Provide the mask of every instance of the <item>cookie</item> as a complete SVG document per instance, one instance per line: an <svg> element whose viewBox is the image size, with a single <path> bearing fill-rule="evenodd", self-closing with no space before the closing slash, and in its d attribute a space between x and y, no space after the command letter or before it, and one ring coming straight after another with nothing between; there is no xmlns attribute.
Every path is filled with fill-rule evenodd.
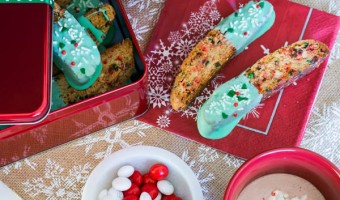
<svg viewBox="0 0 340 200"><path fill-rule="evenodd" d="M244 116L262 101L270 97L282 89L288 86L300 78L311 72L321 64L329 54L329 49L324 43L313 40L302 40L280 49L260 59L253 65L238 76L232 79L218 87L207 101L203 104L198 113L197 121L197 125L199 132L203 137L211 139L219 139L227 136Z"/></svg>
<svg viewBox="0 0 340 200"><path fill-rule="evenodd" d="M248 45L267 31L273 24L275 20L275 13L272 5L266 1L250 1L249 3L224 19L199 42L188 55L181 65L180 70L174 81L170 96L170 104L174 110L184 110L201 92L220 71L229 60L243 51Z"/></svg>
<svg viewBox="0 0 340 200"><path fill-rule="evenodd" d="M66 105L78 102L97 95L107 92L116 88L120 87L126 83L131 76L134 70L135 65L133 55L133 47L131 39L125 39L122 43L114 45L114 46L105 50L101 55L103 69L99 77L92 86L84 90L77 90L70 86L66 80L64 75L62 74L57 75L54 79L58 85L59 91L58 91L60 98L62 98Z"/></svg>

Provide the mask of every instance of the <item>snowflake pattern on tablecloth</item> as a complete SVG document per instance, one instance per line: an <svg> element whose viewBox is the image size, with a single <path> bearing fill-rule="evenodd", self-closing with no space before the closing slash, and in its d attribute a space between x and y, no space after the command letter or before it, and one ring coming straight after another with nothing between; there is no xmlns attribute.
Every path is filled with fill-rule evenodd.
<svg viewBox="0 0 340 200"><path fill-rule="evenodd" d="M124 127L118 124L118 125L105 129L104 133L98 136L89 135L83 138L78 142L74 145L77 147L85 146L85 155L89 154L92 149L94 145L102 141L107 142L107 147L105 151L97 152L94 153L93 156L96 159L100 159L104 158L112 153L112 152L118 150L114 148L117 144L119 148L125 148L131 146L139 145L143 144L143 141L133 144L129 144L124 138L125 136L133 134L141 138L146 136L145 130L151 129L152 126L135 120L133 125ZM103 144L100 145L103 146Z"/></svg>
<svg viewBox="0 0 340 200"><path fill-rule="evenodd" d="M223 158L223 159L229 167L238 168L244 163L244 160L238 158L232 155L228 154L226 154Z"/></svg>
<svg viewBox="0 0 340 200"><path fill-rule="evenodd" d="M213 162L219 158L219 156L217 150L213 148L204 145L200 145L197 150L198 150L199 160L199 162L205 163L206 162Z"/></svg>
<svg viewBox="0 0 340 200"><path fill-rule="evenodd" d="M37 165L35 162L31 161L30 160L26 158L26 159L18 161L9 165L3 167L1 171L6 175L8 175L15 170L21 170L25 164L27 166L31 169L36 171Z"/></svg>
<svg viewBox="0 0 340 200"><path fill-rule="evenodd" d="M327 158L334 163L337 163L337 167L340 167L340 106L340 102L336 102L331 105L324 105L322 109L314 107L312 111L312 116L302 142L302 147L306 148L319 153Z"/></svg>
<svg viewBox="0 0 340 200"><path fill-rule="evenodd" d="M189 154L189 152L187 149L182 153L181 158L182 160L186 162L193 171L195 174L201 186L204 196L209 196L209 190L207 184L208 184L215 179L215 178L214 174L204 169L204 166L199 163L198 165L196 161L196 160L192 158ZM207 199L209 198L204 198Z"/></svg>
<svg viewBox="0 0 340 200"><path fill-rule="evenodd" d="M44 171L44 175L41 177L29 179L22 183L24 187L23 189L25 193L28 193L30 197L35 198L39 197L52 200L61 199L68 200L81 198L81 190L79 190L79 186L85 184L88 177L92 168L91 164L87 163L83 165L76 165L69 169L67 174L64 169L57 161L50 159L47 159Z"/></svg>
<svg viewBox="0 0 340 200"><path fill-rule="evenodd" d="M336 14L334 15L340 16L340 1L338 0L330 0L329 5L329 13Z"/></svg>

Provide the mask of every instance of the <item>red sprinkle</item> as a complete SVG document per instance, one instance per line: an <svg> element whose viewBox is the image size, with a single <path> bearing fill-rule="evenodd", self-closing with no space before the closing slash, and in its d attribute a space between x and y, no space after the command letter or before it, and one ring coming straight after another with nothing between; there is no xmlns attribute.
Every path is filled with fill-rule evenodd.
<svg viewBox="0 0 340 200"><path fill-rule="evenodd" d="M244 36L247 36L248 34L248 32L244 32Z"/></svg>
<svg viewBox="0 0 340 200"><path fill-rule="evenodd" d="M107 64L107 60L103 60L103 64Z"/></svg>
<svg viewBox="0 0 340 200"><path fill-rule="evenodd" d="M236 91L235 93L237 96L240 95L240 92Z"/></svg>
<svg viewBox="0 0 340 200"><path fill-rule="evenodd" d="M238 103L236 101L234 104L234 107L238 107Z"/></svg>
<svg viewBox="0 0 340 200"><path fill-rule="evenodd" d="M256 8L260 8L260 4L258 4L257 3Z"/></svg>
<svg viewBox="0 0 340 200"><path fill-rule="evenodd" d="M236 117L239 115L236 113L234 113L233 116Z"/></svg>
<svg viewBox="0 0 340 200"><path fill-rule="evenodd" d="M71 63L71 66L75 66L75 62L73 60Z"/></svg>
<svg viewBox="0 0 340 200"><path fill-rule="evenodd" d="M75 42L74 47L78 47L78 43L76 43Z"/></svg>
<svg viewBox="0 0 340 200"><path fill-rule="evenodd" d="M61 53L63 54L61 55L66 55L66 51L64 50L63 49Z"/></svg>
<svg viewBox="0 0 340 200"><path fill-rule="evenodd" d="M118 61L121 61L121 58L119 56L114 60Z"/></svg>

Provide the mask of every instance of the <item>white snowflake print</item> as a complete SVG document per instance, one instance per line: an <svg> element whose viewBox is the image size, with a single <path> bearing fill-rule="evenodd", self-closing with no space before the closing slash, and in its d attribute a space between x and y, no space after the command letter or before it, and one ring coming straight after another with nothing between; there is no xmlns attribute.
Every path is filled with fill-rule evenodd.
<svg viewBox="0 0 340 200"><path fill-rule="evenodd" d="M170 32L168 39L169 42L172 43L176 43L181 40L181 36L179 31L173 31L175 32Z"/></svg>
<svg viewBox="0 0 340 200"><path fill-rule="evenodd" d="M141 11L149 8L151 3L163 3L166 1L164 0L129 0L127 4L127 5L129 8L137 6L140 12Z"/></svg>
<svg viewBox="0 0 340 200"><path fill-rule="evenodd" d="M162 66L161 64L159 72L170 73L173 71L173 65L171 61L166 62L162 63Z"/></svg>
<svg viewBox="0 0 340 200"><path fill-rule="evenodd" d="M144 40L143 35L145 33L150 31L150 27L148 26L137 26L142 23L139 23L137 18L134 18L129 14L127 15L130 22L133 30L135 34L136 38L138 41L142 41Z"/></svg>
<svg viewBox="0 0 340 200"><path fill-rule="evenodd" d="M251 116L254 118L258 118L256 119L260 118L260 112L258 110L263 108L264 107L264 103L261 103L255 107L248 112L243 118L244 119L248 119L250 115Z"/></svg>
<svg viewBox="0 0 340 200"><path fill-rule="evenodd" d="M270 49L267 48L263 45L259 46L263 49L263 53L266 55L270 54Z"/></svg>
<svg viewBox="0 0 340 200"><path fill-rule="evenodd" d="M304 138L302 142L302 147L306 148L319 153L327 158L334 163L336 163L338 168L340 165L340 119L340 101L331 105L324 105L322 109L314 107L312 111L312 116L307 129L305 133Z"/></svg>
<svg viewBox="0 0 340 200"><path fill-rule="evenodd" d="M244 160L237 158L236 157L229 154L226 154L223 158L223 159L229 167L239 168L244 162Z"/></svg>
<svg viewBox="0 0 340 200"><path fill-rule="evenodd" d="M214 174L204 169L203 165L196 165L196 160L192 159L189 154L189 151L186 149L182 154L181 159L187 163L191 168L195 174L200 184L205 196L208 196L209 194L209 190L207 184L208 184L215 179L215 178ZM206 199L208 199L207 197Z"/></svg>
<svg viewBox="0 0 340 200"><path fill-rule="evenodd" d="M166 46L162 40L160 40L160 46L156 46L155 49L156 50L150 51L154 54L160 56L160 58L157 63L157 65L160 65L162 62L167 61L171 61L171 57L177 55L173 52L173 48L175 45L175 43L171 43L171 45L170 46Z"/></svg>
<svg viewBox="0 0 340 200"><path fill-rule="evenodd" d="M329 12L338 16L340 16L340 4L339 0L330 0L329 7Z"/></svg>
<svg viewBox="0 0 340 200"><path fill-rule="evenodd" d="M209 162L214 162L217 158L218 160L219 156L217 152L218 151L210 147L204 146L206 145L200 145L202 146L198 147L198 154L200 158L199 157L199 162L204 162L202 163Z"/></svg>
<svg viewBox="0 0 340 200"><path fill-rule="evenodd" d="M176 44L178 45L175 47L177 50L176 55L180 56L181 57L186 57L195 45L195 43L191 40L186 39L183 39L179 40Z"/></svg>
<svg viewBox="0 0 340 200"><path fill-rule="evenodd" d="M153 108L157 107L161 108L162 106L166 106L166 102L169 102L169 95L168 91L163 89L163 86L157 86L154 88L150 88L149 93L150 101L153 107Z"/></svg>
<svg viewBox="0 0 340 200"><path fill-rule="evenodd" d="M54 160L50 159L47 159L45 169L45 173L43 177L34 178L26 180L23 184L24 188L24 192L28 193L32 197L36 198L37 197L44 198L50 200L63 199L68 200L81 198L81 190L78 189L81 185L85 183L90 173L91 168L91 164L89 163L82 165L75 166L66 173L64 172L64 168L58 163Z"/></svg>
<svg viewBox="0 0 340 200"><path fill-rule="evenodd" d="M101 159L113 153L115 145L117 145L121 148L125 148L131 146L139 145L143 143L142 141L134 144L130 144L125 141L124 138L125 137L132 134L141 137L143 137L147 134L143 131L150 129L152 126L136 120L133 120L134 124L130 126L127 126L123 127L119 124L110 128L106 128L104 134L104 135L99 136L95 137L91 135L89 135L80 140L80 141L76 143L75 147L85 146L85 154L87 155L92 150L93 146L94 145L99 143L97 142L103 141L107 143L107 147L105 151L99 152L98 152L93 155L95 159ZM104 144L99 144L102 145Z"/></svg>
<svg viewBox="0 0 340 200"><path fill-rule="evenodd" d="M164 115L160 116L159 116L156 122L158 125L159 126L162 128L169 127L170 123L170 118L169 120L168 116Z"/></svg>
<svg viewBox="0 0 340 200"><path fill-rule="evenodd" d="M4 166L3 168L2 166L2 171L5 175L9 175L13 170L21 170L24 165L25 165L32 169L32 170L36 170L37 164L33 162L26 158L26 159L12 163L12 164Z"/></svg>

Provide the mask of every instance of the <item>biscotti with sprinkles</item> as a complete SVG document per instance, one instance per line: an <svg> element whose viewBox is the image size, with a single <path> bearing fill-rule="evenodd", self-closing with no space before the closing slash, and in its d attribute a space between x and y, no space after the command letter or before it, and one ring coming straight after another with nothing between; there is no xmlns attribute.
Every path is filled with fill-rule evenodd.
<svg viewBox="0 0 340 200"><path fill-rule="evenodd" d="M86 30L91 37L96 43L98 45L102 43L106 36L115 18L115 14L116 14L114 9L111 5L107 4L105 4L97 8L94 8L85 13L84 15L77 18L79 22Z"/></svg>
<svg viewBox="0 0 340 200"><path fill-rule="evenodd" d="M311 71L316 67L320 65L328 54L329 52L328 47L323 43L313 40L303 40L282 48L264 57L258 61L251 67L246 71L246 75L250 81L259 91L263 95L263 99L270 97L281 89L289 85L298 79Z"/></svg>
<svg viewBox="0 0 340 200"><path fill-rule="evenodd" d="M249 3L224 19L199 42L188 55L184 60L176 77L170 94L170 104L174 110L185 110L189 105L203 90L220 71L229 60L240 53L251 43L267 31L268 31L275 21L275 13L272 5L267 1L250 1Z"/></svg>
<svg viewBox="0 0 340 200"><path fill-rule="evenodd" d="M126 39L121 43L117 44L107 49L101 53L101 57L103 69L99 77L92 86L84 90L77 90L70 86L62 73L54 77L58 87L58 91L52 91L55 93L60 93L54 98L61 98L63 102L67 105L79 102L97 95L105 93L114 89L120 87L126 83L129 79L134 71L135 65L133 54L133 45L131 39ZM52 100L58 102L58 99Z"/></svg>
<svg viewBox="0 0 340 200"><path fill-rule="evenodd" d="M329 54L329 49L324 43L313 40L302 40L285 47L283 47L270 54L265 56L238 76L232 79L218 87L207 101L203 104L198 113L197 121L197 125L199 132L203 137L211 139L219 139L228 135L245 115L263 101L312 71L320 65L326 58Z"/></svg>

